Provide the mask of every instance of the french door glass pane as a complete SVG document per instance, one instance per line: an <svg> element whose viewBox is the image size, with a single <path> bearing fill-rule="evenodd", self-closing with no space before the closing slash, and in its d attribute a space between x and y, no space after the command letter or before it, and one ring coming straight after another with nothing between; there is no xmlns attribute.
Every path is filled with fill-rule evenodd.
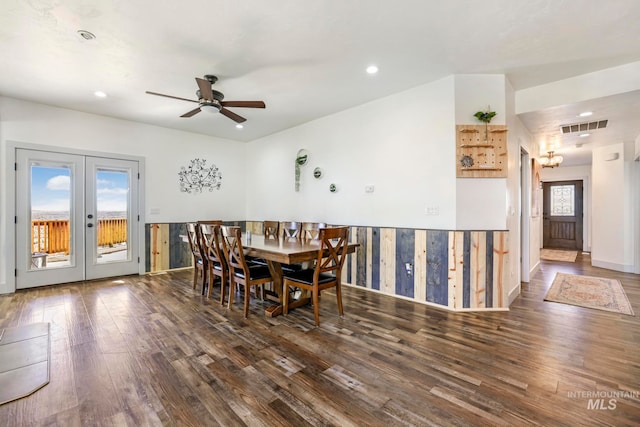
<svg viewBox="0 0 640 427"><path fill-rule="evenodd" d="M551 188L551 216L575 216L574 194L575 190L575 185L553 185Z"/></svg>
<svg viewBox="0 0 640 427"><path fill-rule="evenodd" d="M98 168L96 174L97 234L97 264L131 260L130 247L128 240L128 221L130 208L129 197L130 189L129 185L130 181L129 171Z"/></svg>
<svg viewBox="0 0 640 427"><path fill-rule="evenodd" d="M70 256L73 250L70 223L73 202L70 189L73 178L70 167L60 166L46 166L31 162L30 169L30 196L31 248L31 261L30 270L49 268L64 267L71 265Z"/></svg>

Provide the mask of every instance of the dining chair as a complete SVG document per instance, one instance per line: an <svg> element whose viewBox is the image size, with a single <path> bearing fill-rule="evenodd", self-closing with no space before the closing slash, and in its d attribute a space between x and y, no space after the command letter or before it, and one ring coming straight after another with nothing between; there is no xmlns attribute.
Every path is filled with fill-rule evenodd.
<svg viewBox="0 0 640 427"><path fill-rule="evenodd" d="M263 230L264 238L267 239L278 239L279 235L279 225L280 225L278 221L263 221Z"/></svg>
<svg viewBox="0 0 640 427"><path fill-rule="evenodd" d="M256 296L258 296L257 287L261 287L261 295L264 300L264 284L271 282L274 280L267 266L259 265L249 265L246 261L242 244L242 236L240 227L228 226L221 226L222 243L230 272L229 277L229 291L228 308L231 309L233 304L235 285L240 285L244 286L244 318L248 317L250 297L250 289L254 287Z"/></svg>
<svg viewBox="0 0 640 427"><path fill-rule="evenodd" d="M206 272L205 263L200 246L198 224L190 221L187 225L187 233L188 241L193 258L194 273L193 278L193 289L195 289L197 284L198 275L202 274L202 281L203 291L206 284Z"/></svg>
<svg viewBox="0 0 640 427"><path fill-rule="evenodd" d="M285 240L297 239L301 239L301 229L302 223L293 221L289 221L285 222L280 222L280 232L282 236Z"/></svg>
<svg viewBox="0 0 640 427"><path fill-rule="evenodd" d="M315 325L319 327L319 295L320 291L328 288L335 287L339 314L343 316L343 310L341 290L341 272L347 252L348 237L349 231L348 227L336 227L334 228L321 228L319 238L321 245L317 255L315 267L295 272L285 272L283 278L284 302L283 307L284 315L288 314L289 306L289 287L297 287L311 291L314 310Z"/></svg>
<svg viewBox="0 0 640 427"><path fill-rule="evenodd" d="M200 224L201 234L204 244L207 263L209 282L207 296L210 299L215 278L219 276L221 285L220 296L220 303L224 305L225 295L225 290L228 283L229 269L221 247L221 243L220 224L216 223L211 224L205 223Z"/></svg>
<svg viewBox="0 0 640 427"><path fill-rule="evenodd" d="M201 225L216 225L214 224L222 225L222 220L198 220L196 223L196 232L198 247L201 255L203 266L203 283L202 294L204 295L205 291L205 287L209 282L209 278L208 257L205 239L201 232L202 230Z"/></svg>
<svg viewBox="0 0 640 427"><path fill-rule="evenodd" d="M300 241L302 237L302 223L294 221L289 221L285 222L280 222L279 226L281 235L284 242L293 242ZM283 271L298 271L303 269L305 267L301 264L282 264Z"/></svg>
<svg viewBox="0 0 640 427"><path fill-rule="evenodd" d="M198 232L202 231L203 230L202 225L206 225L210 226L217 225L222 225L222 220L200 220L198 221L197 222ZM204 246L205 243L203 237L202 239L202 234L199 234L200 240L200 244L204 255L206 249ZM205 255L205 263L207 257Z"/></svg>
<svg viewBox="0 0 640 427"><path fill-rule="evenodd" d="M263 236L265 240L279 240L279 221L263 221ZM263 259L254 257L246 257L245 258L249 264L254 264L266 266L267 265L267 261Z"/></svg>
<svg viewBox="0 0 640 427"><path fill-rule="evenodd" d="M319 240L319 229L328 227L326 223L312 222L303 222L301 231L302 233L302 239L313 240Z"/></svg>

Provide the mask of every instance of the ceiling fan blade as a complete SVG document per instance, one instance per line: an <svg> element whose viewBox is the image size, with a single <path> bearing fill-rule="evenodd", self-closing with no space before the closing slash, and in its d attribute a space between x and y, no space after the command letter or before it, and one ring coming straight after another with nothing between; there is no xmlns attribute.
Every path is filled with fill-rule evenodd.
<svg viewBox="0 0 640 427"><path fill-rule="evenodd" d="M198 101L174 96L168 95L163 94L149 91L146 91L145 93L153 95L165 97L169 98L174 99L185 101L198 103Z"/></svg>
<svg viewBox="0 0 640 427"><path fill-rule="evenodd" d="M238 123L242 123L243 122L247 120L245 118L238 115L225 108L220 109L220 113L233 120Z"/></svg>
<svg viewBox="0 0 640 427"><path fill-rule="evenodd" d="M213 95L212 91L211 84L209 81L199 78L196 77L196 81L200 90L200 93L203 98L210 101L213 100Z"/></svg>
<svg viewBox="0 0 640 427"><path fill-rule="evenodd" d="M187 118L192 116L200 112L201 110L199 106L198 108L197 108L186 113L180 116L180 117Z"/></svg>
<svg viewBox="0 0 640 427"><path fill-rule="evenodd" d="M224 107L233 107L254 108L265 108L265 103L262 101L222 101L221 104Z"/></svg>

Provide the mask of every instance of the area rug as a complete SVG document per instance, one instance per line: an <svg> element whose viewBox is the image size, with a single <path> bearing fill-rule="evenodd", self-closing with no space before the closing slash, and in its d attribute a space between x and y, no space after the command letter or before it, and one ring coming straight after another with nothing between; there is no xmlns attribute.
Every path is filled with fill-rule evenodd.
<svg viewBox="0 0 640 427"><path fill-rule="evenodd" d="M575 262L577 255L577 251L564 250L546 249L541 249L540 258L544 260L556 261L569 262Z"/></svg>
<svg viewBox="0 0 640 427"><path fill-rule="evenodd" d="M544 300L619 313L635 316L631 305L619 281L614 279L557 273L551 286Z"/></svg>
<svg viewBox="0 0 640 427"><path fill-rule="evenodd" d="M12 328L0 329L0 405L29 395L49 383L50 363L50 323L36 323Z"/></svg>

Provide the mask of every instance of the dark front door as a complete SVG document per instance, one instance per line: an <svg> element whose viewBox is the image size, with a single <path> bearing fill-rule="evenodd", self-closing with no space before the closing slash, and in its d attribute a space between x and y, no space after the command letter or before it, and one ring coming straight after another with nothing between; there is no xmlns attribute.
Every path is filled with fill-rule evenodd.
<svg viewBox="0 0 640 427"><path fill-rule="evenodd" d="M557 248L583 250L583 181L574 181L544 182L543 187L543 248Z"/></svg>

